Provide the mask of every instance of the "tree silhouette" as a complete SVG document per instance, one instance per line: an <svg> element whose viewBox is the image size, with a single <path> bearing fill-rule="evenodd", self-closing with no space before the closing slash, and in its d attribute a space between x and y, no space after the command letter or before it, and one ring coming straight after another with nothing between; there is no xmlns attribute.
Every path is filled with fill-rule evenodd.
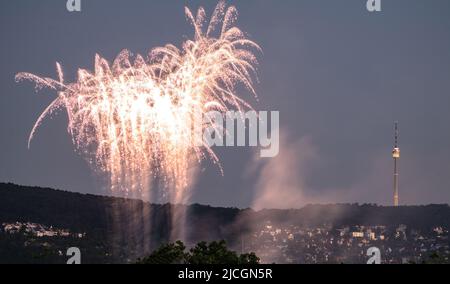
<svg viewBox="0 0 450 284"><path fill-rule="evenodd" d="M214 241L210 243L202 242L198 243L195 247L191 248L189 252L185 252L186 248L184 244L180 241L164 245L156 250L149 256L138 260L137 264L209 264L246 265L259 264L260 260L254 253L239 254L227 248L226 242L222 240L218 242Z"/></svg>
<svg viewBox="0 0 450 284"><path fill-rule="evenodd" d="M138 259L137 263L140 264L185 264L188 256L185 252L186 247L180 240L175 243L171 243L162 245L149 256L142 259Z"/></svg>

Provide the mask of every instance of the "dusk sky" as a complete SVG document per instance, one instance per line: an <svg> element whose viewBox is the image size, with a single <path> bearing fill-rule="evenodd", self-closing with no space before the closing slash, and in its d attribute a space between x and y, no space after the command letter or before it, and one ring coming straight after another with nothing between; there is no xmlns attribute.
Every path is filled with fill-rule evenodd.
<svg viewBox="0 0 450 284"><path fill-rule="evenodd" d="M280 111L281 149L277 158L259 158L259 149L239 148L215 149L223 167L224 175L210 162L203 162L190 202L216 206L298 208L308 203L365 203L392 204L393 140L393 122L398 119L400 127L400 204L450 203L450 76L450 0L382 0L382 12L368 13L365 0L247 0L226 2L237 7L239 14L237 25L262 47L263 53L258 55L259 65L256 89L259 99L255 100L249 92L240 89L239 96L250 102L257 110ZM67 81L73 81L78 68L92 69L96 52L111 61L123 48L138 53L145 53L155 47L171 43L180 46L184 39L193 37L193 31L184 14L185 5L195 10L201 5L211 14L217 1L145 0L82 0L82 11L70 13L66 9L66 0L16 1L0 1L0 182L56 188L76 192L107 195L109 193L81 156L75 152L67 128L67 116L64 111L43 122L28 150L27 141L32 125L57 93L47 90L35 92L33 83L15 83L14 74L24 71L56 79L55 61L62 63Z"/></svg>

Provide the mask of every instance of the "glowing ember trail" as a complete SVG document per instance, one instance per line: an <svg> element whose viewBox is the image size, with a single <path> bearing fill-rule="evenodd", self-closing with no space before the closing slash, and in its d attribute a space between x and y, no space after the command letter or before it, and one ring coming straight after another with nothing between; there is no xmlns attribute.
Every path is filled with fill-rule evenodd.
<svg viewBox="0 0 450 284"><path fill-rule="evenodd" d="M61 65L57 63L58 80L43 78L27 73L20 73L16 75L17 82L25 79L35 82L37 89L48 88L58 91L58 96L45 110L38 119L30 134L29 144L43 119L64 108L68 115L68 131L77 150L81 151L96 168L108 174L112 189L135 192L148 188L152 179L158 177L163 180L166 186L172 186L178 191L184 189L188 183L188 168L192 162L197 163L208 157L218 164L218 158L201 137L201 143L196 143L192 133L194 117L197 111L202 115L212 110L223 112L230 110L242 111L251 107L236 95L234 90L237 84L242 84L254 94L252 78L255 74L257 62L252 50L259 50L258 45L247 39L241 30L234 26L238 11L233 6L226 8L225 2L219 2L208 25L205 25L206 17L205 10L201 7L195 17L187 7L186 15L195 28L195 39L184 42L182 50L170 44L152 50L146 58L140 55L132 57L129 51L125 50L120 53L111 65L102 56L96 55L94 72L79 68L77 81L73 83L65 83ZM213 123L207 121L200 124L201 131Z"/></svg>

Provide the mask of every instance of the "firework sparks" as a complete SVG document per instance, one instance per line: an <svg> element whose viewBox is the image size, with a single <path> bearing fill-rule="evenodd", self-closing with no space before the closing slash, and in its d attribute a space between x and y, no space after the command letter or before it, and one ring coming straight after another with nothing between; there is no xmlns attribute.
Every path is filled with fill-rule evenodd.
<svg viewBox="0 0 450 284"><path fill-rule="evenodd" d="M218 158L205 142L195 143L192 133L192 122L196 113L204 114L212 110L224 112L231 109L241 111L251 106L235 94L236 84L242 84L254 94L252 78L256 73L257 61L252 50L259 50L258 45L247 38L241 30L234 25L238 12L233 6L227 8L224 2L220 2L217 6L207 26L205 9L200 8L195 17L187 7L185 13L195 30L195 39L186 41L180 49L171 44L153 49L146 58L140 55L132 57L129 51L123 50L111 65L99 55L95 55L95 70L91 72L83 69L79 69L76 83L65 83L61 65L57 63L58 80L44 78L28 73L20 73L16 75L16 81L27 80L35 81L37 89L48 88L58 92L57 98L44 110L33 127L29 139L30 144L37 129L45 118L64 108L68 115L68 129L76 149L82 152L95 167L108 174L113 189L129 191L141 190L148 187L150 179L158 176L178 190L186 187L188 182L188 170L190 163L209 158L218 163ZM201 128L207 127L208 122L201 124Z"/></svg>

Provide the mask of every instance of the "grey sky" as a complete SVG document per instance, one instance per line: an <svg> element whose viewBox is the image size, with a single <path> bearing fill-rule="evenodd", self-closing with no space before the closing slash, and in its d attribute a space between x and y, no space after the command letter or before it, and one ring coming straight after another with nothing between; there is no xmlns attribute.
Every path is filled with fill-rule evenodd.
<svg viewBox="0 0 450 284"><path fill-rule="evenodd" d="M284 179L301 178L301 196L298 200L298 207L308 202L362 202L386 204L391 203L392 161L391 157L393 120L400 120L402 157L400 163L400 196L403 204L450 203L450 111L450 0L383 0L383 12L375 14L367 13L364 0L246 0L227 2L237 6L240 16L237 24L262 46L264 53L260 58L258 93L260 101L254 101L247 92L241 92L258 110L280 110L280 128L286 144L291 145L289 151L303 157L305 151L314 151L314 156L297 167L286 167L291 173L279 178L272 193L283 192ZM31 83L15 83L14 74L25 71L55 78L55 61L62 62L67 79L73 80L77 67L92 69L95 52L112 61L119 51L126 48L136 53L144 53L151 48L169 43L180 45L183 39L194 35L184 16L185 4L194 9L203 4L210 14L217 1L137 0L118 1L106 0L82 0L82 13L66 12L65 0L55 1L0 1L0 181L59 188L71 191L106 194L84 160L74 152L65 125L67 120L64 113L47 120L39 130L30 150L26 149L28 134L37 117L56 94L48 91L35 93ZM266 164L272 161L254 161L251 149L217 149L225 172L224 178L209 162L203 165L192 201L211 205L244 207L251 206L259 191L255 185L261 184L260 170L251 168L256 164ZM298 159L293 155L287 155L289 159ZM307 139L308 143L295 143Z"/></svg>

